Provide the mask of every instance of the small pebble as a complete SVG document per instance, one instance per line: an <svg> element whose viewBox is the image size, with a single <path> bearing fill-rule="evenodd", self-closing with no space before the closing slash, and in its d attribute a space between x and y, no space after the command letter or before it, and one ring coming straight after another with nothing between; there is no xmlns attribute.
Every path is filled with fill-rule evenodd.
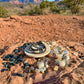
<svg viewBox="0 0 84 84"><path fill-rule="evenodd" d="M58 71L58 66L56 66L52 69L55 71Z"/></svg>
<svg viewBox="0 0 84 84"><path fill-rule="evenodd" d="M24 64L28 62L26 61L24 61Z"/></svg>
<svg viewBox="0 0 84 84"><path fill-rule="evenodd" d="M57 59L58 54L56 53L54 53L54 57L56 57Z"/></svg>
<svg viewBox="0 0 84 84"><path fill-rule="evenodd" d="M44 73L46 70L45 66L42 70L41 68L41 73Z"/></svg>
<svg viewBox="0 0 84 84"><path fill-rule="evenodd" d="M15 49L14 52L16 53L20 52L20 49Z"/></svg>
<svg viewBox="0 0 84 84"><path fill-rule="evenodd" d="M46 71L46 67L44 67L44 71Z"/></svg>
<svg viewBox="0 0 84 84"><path fill-rule="evenodd" d="M5 70L6 69L2 69L1 72L4 72Z"/></svg>
<svg viewBox="0 0 84 84"><path fill-rule="evenodd" d="M62 54L55 54L55 56L56 58L61 60L63 56Z"/></svg>
<svg viewBox="0 0 84 84"><path fill-rule="evenodd" d="M61 51L61 47L59 46L57 46L58 51Z"/></svg>
<svg viewBox="0 0 84 84"><path fill-rule="evenodd" d="M50 66L46 65L44 66L47 68Z"/></svg>
<svg viewBox="0 0 84 84"><path fill-rule="evenodd" d="M72 53L76 56L78 56L78 53L76 52Z"/></svg>
<svg viewBox="0 0 84 84"><path fill-rule="evenodd" d="M51 50L50 54L53 54L54 52L55 51Z"/></svg>
<svg viewBox="0 0 84 84"><path fill-rule="evenodd" d="M66 64L64 60L63 61L59 61L59 66L64 67L65 65Z"/></svg>
<svg viewBox="0 0 84 84"><path fill-rule="evenodd" d="M51 60L47 57L45 60L47 62Z"/></svg>
<svg viewBox="0 0 84 84"><path fill-rule="evenodd" d="M25 47L23 46L18 47L21 49Z"/></svg>
<svg viewBox="0 0 84 84"><path fill-rule="evenodd" d="M68 54L70 53L66 50L62 51L65 53L63 54Z"/></svg>
<svg viewBox="0 0 84 84"><path fill-rule="evenodd" d="M29 66L32 66L30 64L25 61L24 64L23 68L25 69Z"/></svg>
<svg viewBox="0 0 84 84"><path fill-rule="evenodd" d="M5 68L6 67L8 66L6 62L3 63Z"/></svg>
<svg viewBox="0 0 84 84"><path fill-rule="evenodd" d="M5 55L5 58L9 58L10 56L11 55L7 55L6 57Z"/></svg>
<svg viewBox="0 0 84 84"><path fill-rule="evenodd" d="M25 65L22 67L25 69L28 67Z"/></svg>
<svg viewBox="0 0 84 84"><path fill-rule="evenodd" d="M57 50L55 47L54 52L58 53L58 48Z"/></svg>
<svg viewBox="0 0 84 84"><path fill-rule="evenodd" d="M10 61L11 66L12 65L15 65L14 61Z"/></svg>
<svg viewBox="0 0 84 84"><path fill-rule="evenodd" d="M53 41L52 44L52 46L56 46L57 45L55 41Z"/></svg>
<svg viewBox="0 0 84 84"><path fill-rule="evenodd" d="M62 51L66 50L64 49L66 48L62 47Z"/></svg>
<svg viewBox="0 0 84 84"><path fill-rule="evenodd" d="M66 65L69 65L70 63L70 61L68 59L66 62Z"/></svg>
<svg viewBox="0 0 84 84"><path fill-rule="evenodd" d="M30 67L31 70L34 70L34 67Z"/></svg>
<svg viewBox="0 0 84 84"><path fill-rule="evenodd" d="M40 69L35 69L35 72L39 73L40 71Z"/></svg>
<svg viewBox="0 0 84 84"><path fill-rule="evenodd" d="M43 68L44 66L44 62L42 61L38 61L37 64L39 69Z"/></svg>
<svg viewBox="0 0 84 84"><path fill-rule="evenodd" d="M15 73L12 75L17 76L23 77L24 75L19 73Z"/></svg>
<svg viewBox="0 0 84 84"><path fill-rule="evenodd" d="M67 55L65 56L63 56L64 61L65 60L69 60L71 58Z"/></svg>
<svg viewBox="0 0 84 84"><path fill-rule="evenodd" d="M26 73L31 73L31 71L32 70L28 69L27 68Z"/></svg>
<svg viewBox="0 0 84 84"><path fill-rule="evenodd" d="M55 59L55 64L57 64L58 65L61 60L59 59Z"/></svg>

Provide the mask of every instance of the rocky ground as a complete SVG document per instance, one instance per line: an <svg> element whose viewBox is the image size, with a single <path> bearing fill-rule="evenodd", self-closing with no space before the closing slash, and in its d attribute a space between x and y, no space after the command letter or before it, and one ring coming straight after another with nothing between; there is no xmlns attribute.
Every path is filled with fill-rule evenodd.
<svg viewBox="0 0 84 84"><path fill-rule="evenodd" d="M23 43L35 41L34 42L41 40L42 41L57 41L58 44L61 45L67 49L70 53L70 58L71 63L70 66L63 68L61 68L57 71L48 71L48 73L44 74L39 73L33 74L32 75L28 74L28 77L25 78L25 77L12 76L12 74L14 71L18 72L22 72L20 65L15 66L11 71L4 72L0 72L0 84L34 84L63 84L84 84L84 16L71 16L53 15L45 15L41 16L11 16L10 18L0 19L0 71L3 67L3 64L2 66L3 61L1 57L3 57L3 55L12 53L13 50L19 46L21 46Z"/></svg>

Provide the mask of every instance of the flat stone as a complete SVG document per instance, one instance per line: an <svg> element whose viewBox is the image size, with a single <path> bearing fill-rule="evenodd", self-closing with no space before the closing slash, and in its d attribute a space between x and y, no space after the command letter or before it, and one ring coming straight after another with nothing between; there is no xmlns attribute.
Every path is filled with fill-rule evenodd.
<svg viewBox="0 0 84 84"><path fill-rule="evenodd" d="M44 45L46 50L42 53L39 53L37 54L30 51L30 48L32 44L28 45L24 50L25 54L31 57L37 58L42 57L43 57L49 54L51 50L49 46L47 46L49 45L44 42L42 42ZM36 52L36 51L35 50L35 52Z"/></svg>
<svg viewBox="0 0 84 84"><path fill-rule="evenodd" d="M64 60L63 61L59 61L59 66L64 67L65 65L66 64Z"/></svg>

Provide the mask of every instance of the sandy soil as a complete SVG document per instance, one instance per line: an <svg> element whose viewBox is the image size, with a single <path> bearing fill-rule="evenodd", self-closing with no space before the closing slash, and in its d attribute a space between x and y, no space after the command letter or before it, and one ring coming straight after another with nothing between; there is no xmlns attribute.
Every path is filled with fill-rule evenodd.
<svg viewBox="0 0 84 84"><path fill-rule="evenodd" d="M41 73L36 74L32 74L31 77L29 73L27 78L21 77L16 77L11 75L14 71L17 72L22 72L22 70L20 66L18 65L14 67L13 68L11 71L7 72L0 73L0 84L36 84L84 84L84 16L71 16L53 15L44 15L42 16L11 16L10 18L0 19L0 71L3 67L3 64L2 66L3 61L1 57L5 54L9 54L17 47L21 45L26 42L39 41L39 40L44 41L53 41L53 40L57 41L58 44L63 46L69 50L71 59L71 65L67 67L63 68L62 68L56 72L57 71L49 71L48 73L44 74L39 74ZM77 52L78 54L78 56L74 55L74 52Z"/></svg>

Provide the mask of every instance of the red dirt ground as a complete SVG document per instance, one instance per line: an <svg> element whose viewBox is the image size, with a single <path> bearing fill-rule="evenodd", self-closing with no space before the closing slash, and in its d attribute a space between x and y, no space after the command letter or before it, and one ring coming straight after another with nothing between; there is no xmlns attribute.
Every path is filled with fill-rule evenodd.
<svg viewBox="0 0 84 84"><path fill-rule="evenodd" d="M9 18L4 19L0 19L0 48L3 48L4 46L8 46L12 44L16 44L24 41L29 41L27 42L33 41L44 40L42 41L51 40L49 41L54 40L62 40L71 41L80 42L84 42L84 16L70 16L54 15L45 15L43 16L13 16Z"/></svg>
<svg viewBox="0 0 84 84"><path fill-rule="evenodd" d="M55 15L50 14L50 15L32 16L12 16L8 18L0 19L0 57L0 70L3 68L2 62L4 61L1 58L4 54L8 54L12 52L15 48L21 45L26 42L39 41L39 40L44 41L57 41L57 43L67 48L71 54L70 57L71 57L71 61L75 60L77 62L75 63L71 63L71 66L58 71L58 72L53 71L46 74L46 76L44 77L45 74L36 74L34 79L34 74L33 77L28 77L27 79L19 77L15 77L11 76L11 73L14 71L8 72L4 72L2 73L0 72L0 84L34 84L32 83L39 84L75 84L84 84L84 59L82 59L78 58L81 56L84 58L84 16L69 16ZM15 66L13 70L17 71L22 72L22 69L21 69L18 64L17 66ZM79 56L77 56L73 55L74 52L78 52ZM9 49L5 50L5 52L3 48L7 48L8 45ZM74 51L73 48L70 47L74 47L75 49ZM60 81L61 79L62 83ZM58 76L56 75L59 74Z"/></svg>

